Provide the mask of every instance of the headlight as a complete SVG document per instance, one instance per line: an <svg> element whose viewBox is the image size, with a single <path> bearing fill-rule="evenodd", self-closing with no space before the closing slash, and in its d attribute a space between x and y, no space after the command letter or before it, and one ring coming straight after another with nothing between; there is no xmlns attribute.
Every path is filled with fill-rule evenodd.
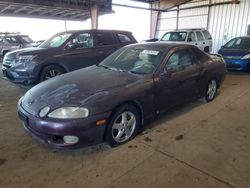
<svg viewBox="0 0 250 188"><path fill-rule="evenodd" d="M241 59L250 59L250 54L246 54L248 55L243 56Z"/></svg>
<svg viewBox="0 0 250 188"><path fill-rule="evenodd" d="M36 56L34 55L29 55L25 56L19 56L18 58L18 62L21 63L32 61Z"/></svg>
<svg viewBox="0 0 250 188"><path fill-rule="evenodd" d="M89 110L85 108L77 107L61 107L63 108L59 108L55 110L48 114L48 117L52 118L63 119L68 119L83 118L88 117L89 113Z"/></svg>

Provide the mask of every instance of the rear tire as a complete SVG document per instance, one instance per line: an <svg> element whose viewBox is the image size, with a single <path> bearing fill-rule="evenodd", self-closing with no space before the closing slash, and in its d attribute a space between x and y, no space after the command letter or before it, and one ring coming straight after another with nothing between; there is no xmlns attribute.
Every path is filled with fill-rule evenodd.
<svg viewBox="0 0 250 188"><path fill-rule="evenodd" d="M207 86L205 98L206 102L211 102L216 96L218 88L218 83L216 79L214 78L213 78L208 82Z"/></svg>
<svg viewBox="0 0 250 188"><path fill-rule="evenodd" d="M204 52L209 53L209 47L208 46L204 48Z"/></svg>
<svg viewBox="0 0 250 188"><path fill-rule="evenodd" d="M54 65L50 65L45 67L44 67L41 72L40 74L39 81L42 82L49 79L60 75L64 73L65 73L64 69L58 66Z"/></svg>
<svg viewBox="0 0 250 188"><path fill-rule="evenodd" d="M124 144L132 139L137 135L140 125L141 121L140 120L140 116L138 111L134 106L130 105L127 104L120 107L116 110L110 119L106 132L105 137L105 139L111 147L112 147Z"/></svg>

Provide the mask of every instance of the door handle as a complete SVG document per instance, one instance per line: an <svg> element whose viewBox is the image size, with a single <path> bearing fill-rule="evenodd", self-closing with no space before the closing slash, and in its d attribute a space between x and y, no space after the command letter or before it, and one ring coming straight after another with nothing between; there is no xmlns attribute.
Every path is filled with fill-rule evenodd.
<svg viewBox="0 0 250 188"><path fill-rule="evenodd" d="M202 43L205 44L205 42Z"/></svg>
<svg viewBox="0 0 250 188"><path fill-rule="evenodd" d="M196 42L195 45L198 45Z"/></svg>

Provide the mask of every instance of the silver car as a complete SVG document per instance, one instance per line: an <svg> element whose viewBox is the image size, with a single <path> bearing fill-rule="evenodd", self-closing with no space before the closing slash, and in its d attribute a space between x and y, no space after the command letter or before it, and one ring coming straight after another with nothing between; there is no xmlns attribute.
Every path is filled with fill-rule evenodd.
<svg viewBox="0 0 250 188"><path fill-rule="evenodd" d="M208 30L204 29L180 29L182 30L178 30L166 32L160 40L161 41L162 41L170 43L174 43L189 44L197 46L199 49L208 53L212 51L212 39L211 35Z"/></svg>
<svg viewBox="0 0 250 188"><path fill-rule="evenodd" d="M16 50L21 48L30 47L31 44L35 42L31 39L30 39L28 35L21 35L18 33L0 33L0 56L5 56L6 53L11 51Z"/></svg>

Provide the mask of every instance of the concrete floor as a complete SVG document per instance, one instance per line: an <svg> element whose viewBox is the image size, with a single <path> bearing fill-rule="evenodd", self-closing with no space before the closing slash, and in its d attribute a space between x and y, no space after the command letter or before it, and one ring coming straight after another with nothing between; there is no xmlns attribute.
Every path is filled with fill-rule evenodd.
<svg viewBox="0 0 250 188"><path fill-rule="evenodd" d="M68 187L142 187L166 187L173 188L178 187L183 188L240 187L245 188L250 187L250 75L242 73L229 73L217 98L211 103L205 103L200 100L194 102L163 116L150 124L146 130L132 141L122 146L115 148L108 148L105 144L75 151L58 151L43 148L26 135L17 117L16 110L17 100L25 93L26 89L2 79L0 74L0 188L27 188L32 187L36 188L45 187L61 188Z"/></svg>

